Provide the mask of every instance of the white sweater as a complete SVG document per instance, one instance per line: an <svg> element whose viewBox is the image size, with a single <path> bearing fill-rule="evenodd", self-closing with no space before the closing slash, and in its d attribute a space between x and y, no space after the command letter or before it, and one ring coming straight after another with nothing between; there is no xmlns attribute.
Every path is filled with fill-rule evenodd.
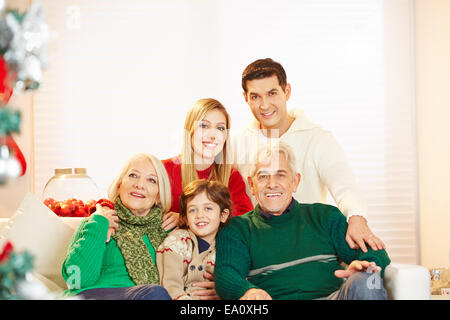
<svg viewBox="0 0 450 320"><path fill-rule="evenodd" d="M260 129L259 123L255 118L249 126L241 130L232 137L232 146L235 159L240 172L246 183L251 164L258 149L272 140L280 140L290 145L294 151L296 158L297 170L301 175L301 180L297 192L293 195L296 200L302 203L326 203L328 190L332 196L341 212L349 218L353 215L358 215L367 218L367 203L359 188L346 156L344 152L332 133L323 129L306 118L302 110L292 109L288 113L295 118L289 129L279 138L267 138ZM251 194L247 184L247 191L255 205L255 200Z"/></svg>

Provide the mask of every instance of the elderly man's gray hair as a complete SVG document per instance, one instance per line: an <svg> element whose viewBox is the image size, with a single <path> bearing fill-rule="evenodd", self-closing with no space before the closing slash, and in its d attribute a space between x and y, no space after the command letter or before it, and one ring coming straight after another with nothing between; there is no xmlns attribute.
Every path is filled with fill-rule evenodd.
<svg viewBox="0 0 450 320"><path fill-rule="evenodd" d="M254 177L256 173L256 169L259 164L267 164L272 156L276 154L283 153L288 162L293 175L295 175L297 172L295 155L292 149L287 143L280 141L275 142L270 142L259 149L255 156L253 161L250 167L249 173L250 177Z"/></svg>

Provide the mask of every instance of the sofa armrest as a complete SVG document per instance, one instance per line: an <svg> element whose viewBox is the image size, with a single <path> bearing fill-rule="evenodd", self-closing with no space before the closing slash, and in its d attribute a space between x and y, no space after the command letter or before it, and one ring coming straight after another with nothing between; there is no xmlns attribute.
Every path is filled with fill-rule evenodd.
<svg viewBox="0 0 450 320"><path fill-rule="evenodd" d="M430 292L431 278L428 269L420 265L402 264L392 263L387 266L384 272L384 285L387 291L389 298L395 300L430 300Z"/></svg>
<svg viewBox="0 0 450 320"><path fill-rule="evenodd" d="M36 281L42 284L46 287L48 291L58 296L62 295L66 287L62 287L56 283L44 276L36 272L32 272L31 275L33 281Z"/></svg>

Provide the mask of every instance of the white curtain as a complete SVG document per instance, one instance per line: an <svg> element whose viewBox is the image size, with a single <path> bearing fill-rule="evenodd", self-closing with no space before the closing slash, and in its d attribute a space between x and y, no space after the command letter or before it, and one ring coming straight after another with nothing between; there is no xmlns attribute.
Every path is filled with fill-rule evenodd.
<svg viewBox="0 0 450 320"><path fill-rule="evenodd" d="M418 263L417 212L417 183L413 64L412 5L410 0L385 1L379 0L264 0L229 1L193 0L128 1L106 0L85 1L79 0L45 1L45 20L56 34L48 48L51 65L44 75L44 83L34 97L35 169L35 191L39 195L56 167L85 167L104 195L109 184L127 158L135 152L147 151L162 159L179 154L185 114L198 98L213 97L224 103L232 116L232 128L239 128L247 124L252 116L243 98L240 83L241 74L246 65L258 58L270 57L282 63L293 89L288 107L302 108L309 119L334 132L346 152L369 205L369 223L374 232L386 242L392 261L404 263Z"/></svg>

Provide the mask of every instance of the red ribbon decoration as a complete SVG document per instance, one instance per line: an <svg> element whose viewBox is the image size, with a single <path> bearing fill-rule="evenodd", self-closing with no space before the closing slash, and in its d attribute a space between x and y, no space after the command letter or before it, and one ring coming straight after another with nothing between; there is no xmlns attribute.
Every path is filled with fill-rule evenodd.
<svg viewBox="0 0 450 320"><path fill-rule="evenodd" d="M1 253L0 254L0 263L2 263L7 260L9 259L10 255L13 250L13 246L11 242L8 241L5 245Z"/></svg>
<svg viewBox="0 0 450 320"><path fill-rule="evenodd" d="M9 72L8 67L6 62L0 54L0 108L7 104L12 95L13 90L9 82ZM22 170L20 176L22 176L25 174L27 166L25 158L22 152L17 144L13 138L9 135L5 137L0 137L0 142L7 145L19 162L21 166Z"/></svg>
<svg viewBox="0 0 450 320"><path fill-rule="evenodd" d="M9 136L4 136L0 137L0 145L7 145L9 148L11 152L19 162L21 166L21 171L20 176L23 176L25 173L27 168L27 164L24 155L15 141L12 136L8 135Z"/></svg>
<svg viewBox="0 0 450 320"><path fill-rule="evenodd" d="M2 56L0 56L0 104L2 104L6 105L10 98L13 92L12 88L8 80L9 73L7 64L5 60L4 60Z"/></svg>

